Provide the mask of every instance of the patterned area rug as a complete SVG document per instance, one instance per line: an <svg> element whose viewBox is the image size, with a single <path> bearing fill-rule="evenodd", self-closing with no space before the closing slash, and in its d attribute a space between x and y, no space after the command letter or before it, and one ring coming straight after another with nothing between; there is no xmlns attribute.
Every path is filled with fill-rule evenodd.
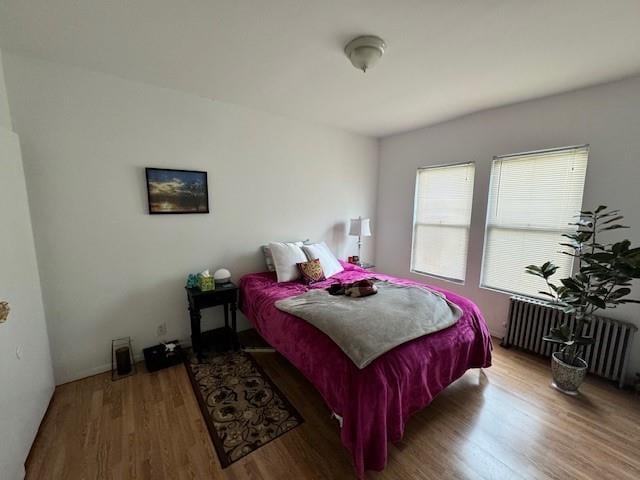
<svg viewBox="0 0 640 480"><path fill-rule="evenodd" d="M188 373L222 467L226 467L264 445L303 423L303 419L250 355L243 352L211 353L201 363L193 356L186 362Z"/></svg>

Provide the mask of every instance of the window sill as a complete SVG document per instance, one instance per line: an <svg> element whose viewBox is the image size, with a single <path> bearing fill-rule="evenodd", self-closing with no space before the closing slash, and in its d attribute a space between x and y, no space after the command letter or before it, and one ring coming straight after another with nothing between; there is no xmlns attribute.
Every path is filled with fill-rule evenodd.
<svg viewBox="0 0 640 480"><path fill-rule="evenodd" d="M539 295L535 295L514 291L507 290L488 286L480 284L479 287L481 289L509 296L509 297L514 296L524 297L532 299L545 301L549 302L549 299Z"/></svg>
<svg viewBox="0 0 640 480"><path fill-rule="evenodd" d="M410 272L414 274L431 278L445 281L459 285L465 285L465 280L455 279L448 277L438 275L420 271L416 270L410 269Z"/></svg>

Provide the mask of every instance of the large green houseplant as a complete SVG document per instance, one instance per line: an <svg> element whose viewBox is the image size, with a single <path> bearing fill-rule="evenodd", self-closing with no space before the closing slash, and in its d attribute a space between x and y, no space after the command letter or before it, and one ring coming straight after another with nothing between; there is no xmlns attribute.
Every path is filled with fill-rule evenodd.
<svg viewBox="0 0 640 480"><path fill-rule="evenodd" d="M624 219L619 210L610 210L605 206L600 206L593 211L581 211L572 226L576 227L575 233L563 234L568 240L559 244L570 249L561 253L574 257L577 262L577 270L572 276L560 279L560 284L552 283L551 278L559 268L549 261L540 266L528 265L525 272L543 278L549 290L538 292L548 298L550 303L566 312L575 314L575 322L566 321L551 330L543 340L562 345L561 349L552 356L552 369L555 386L566 393L576 393L586 373L587 364L580 356L582 349L593 341L590 337L584 335L586 325L590 323L595 312L602 309L613 308L625 303L640 303L640 301L626 298L631 292L631 283L633 278L640 278L640 247L632 248L629 240L624 240L614 243L602 243L601 234L608 231L629 228L619 222Z"/></svg>

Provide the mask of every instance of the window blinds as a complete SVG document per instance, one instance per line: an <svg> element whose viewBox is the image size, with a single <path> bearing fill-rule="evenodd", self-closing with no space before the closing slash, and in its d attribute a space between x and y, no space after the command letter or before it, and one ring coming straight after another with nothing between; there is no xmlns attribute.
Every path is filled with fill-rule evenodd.
<svg viewBox="0 0 640 480"><path fill-rule="evenodd" d="M419 169L417 173L414 213L413 238L411 266L412 271L436 276L455 281L463 282L465 277L475 168L473 163Z"/></svg>
<svg viewBox="0 0 640 480"><path fill-rule="evenodd" d="M560 278L570 275L572 268L572 257L558 252L563 248L557 244L564 238L560 235L573 230L568 224L581 209L588 155L588 146L566 148L497 157L493 161L488 202L481 286L531 296L540 296L538 292L546 287L541 279L525 273L525 266L532 264L539 265L549 260L560 267L556 275Z"/></svg>

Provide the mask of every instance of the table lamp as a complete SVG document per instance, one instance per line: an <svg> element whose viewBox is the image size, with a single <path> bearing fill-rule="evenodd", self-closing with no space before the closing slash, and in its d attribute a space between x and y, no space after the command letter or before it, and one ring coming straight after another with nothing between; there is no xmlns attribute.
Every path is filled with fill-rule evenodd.
<svg viewBox="0 0 640 480"><path fill-rule="evenodd" d="M359 217L356 219L350 219L350 226L349 235L358 237L358 253L359 263L361 263L360 257L362 242L362 237L371 236L370 223L370 218L365 218Z"/></svg>

